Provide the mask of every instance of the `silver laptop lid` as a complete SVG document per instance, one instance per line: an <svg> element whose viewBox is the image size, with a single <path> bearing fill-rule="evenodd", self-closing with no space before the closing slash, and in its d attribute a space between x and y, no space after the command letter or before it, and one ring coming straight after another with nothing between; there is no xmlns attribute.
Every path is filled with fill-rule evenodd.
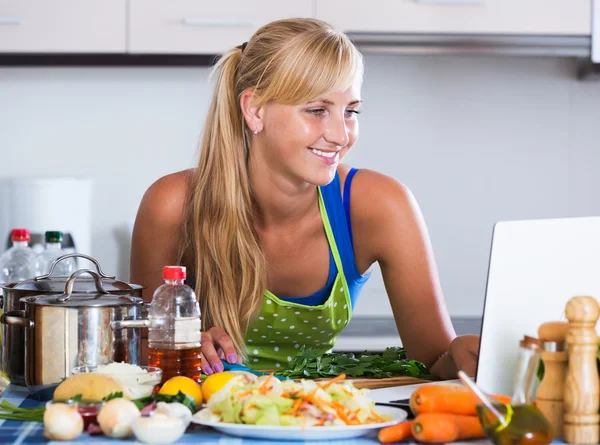
<svg viewBox="0 0 600 445"><path fill-rule="evenodd" d="M481 333L481 340L476 381L481 388L489 393L512 394L519 342L523 335L538 336L537 330L542 323L549 321L563 321L566 304L572 296L587 295L600 299L600 217L571 218L499 222L494 226Z"/></svg>

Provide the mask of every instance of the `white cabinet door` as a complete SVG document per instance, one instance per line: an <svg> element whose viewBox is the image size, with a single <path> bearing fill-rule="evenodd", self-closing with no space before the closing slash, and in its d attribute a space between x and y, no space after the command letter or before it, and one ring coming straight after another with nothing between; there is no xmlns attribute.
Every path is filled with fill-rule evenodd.
<svg viewBox="0 0 600 445"><path fill-rule="evenodd" d="M294 17L310 17L312 13L312 0L256 0L252 1L242 0L130 0L129 52L136 53L219 54L248 40L253 33L261 26L276 19Z"/></svg>
<svg viewBox="0 0 600 445"><path fill-rule="evenodd" d="M21 53L33 52L38 53L50 53L54 52L69 53L107 53L124 52L126 48L126 20L127 0L0 0L0 52Z"/></svg>
<svg viewBox="0 0 600 445"><path fill-rule="evenodd" d="M316 0L316 17L329 22L343 31L368 32L421 33L500 34L579 35L591 35L591 0L368 0Z"/></svg>

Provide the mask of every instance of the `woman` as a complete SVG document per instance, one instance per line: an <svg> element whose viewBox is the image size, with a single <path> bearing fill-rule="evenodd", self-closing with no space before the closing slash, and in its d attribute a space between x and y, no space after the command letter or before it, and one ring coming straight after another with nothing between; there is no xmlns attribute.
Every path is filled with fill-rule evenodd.
<svg viewBox="0 0 600 445"><path fill-rule="evenodd" d="M302 344L327 353L350 319L354 305L375 261L380 264L398 330L408 356L420 360L441 378L455 378L459 368L474 375L478 342L477 336L456 337L447 313L424 221L411 192L398 181L373 171L352 169L339 163L358 139L358 119L363 68L361 55L346 36L320 21L309 19L292 19L273 22L258 30L249 41L222 56L216 67L218 77L205 126L198 168L162 177L148 189L141 203L135 225L132 244L131 281L148 285L145 296L148 300L160 284L163 265L185 264L201 305L204 329L202 346L204 371L208 374L223 371L223 361L244 362L256 369L271 369L286 366Z"/></svg>

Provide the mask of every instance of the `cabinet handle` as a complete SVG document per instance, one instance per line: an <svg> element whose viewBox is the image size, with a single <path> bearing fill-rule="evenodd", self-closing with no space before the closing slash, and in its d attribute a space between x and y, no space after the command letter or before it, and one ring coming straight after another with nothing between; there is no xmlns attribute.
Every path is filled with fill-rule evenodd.
<svg viewBox="0 0 600 445"><path fill-rule="evenodd" d="M0 17L0 25L20 25L21 23L20 18L16 17Z"/></svg>
<svg viewBox="0 0 600 445"><path fill-rule="evenodd" d="M416 3L433 4L459 5L464 4L484 4L486 0L415 0Z"/></svg>
<svg viewBox="0 0 600 445"><path fill-rule="evenodd" d="M191 18L183 18L182 21L183 24L189 26L219 27L253 27L253 22L248 20L226 19L213 19Z"/></svg>

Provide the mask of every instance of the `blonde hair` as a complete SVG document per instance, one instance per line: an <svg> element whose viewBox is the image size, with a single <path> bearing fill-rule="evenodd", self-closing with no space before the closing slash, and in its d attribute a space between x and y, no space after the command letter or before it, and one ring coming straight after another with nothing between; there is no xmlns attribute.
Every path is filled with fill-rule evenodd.
<svg viewBox="0 0 600 445"><path fill-rule="evenodd" d="M269 23L258 30L247 43L224 54L215 66L216 84L205 125L198 167L193 176L185 222L181 257L189 260L196 280L195 289L201 305L203 330L216 326L228 333L241 357L247 357L244 337L248 327L260 308L266 287L267 266L254 222L256 206L249 180L247 161L250 148L251 130L247 127L240 108L240 97L246 89L253 89L256 104L260 105L270 101L286 104L302 104L332 91L342 91L350 87L357 76L362 77L362 56L345 35L335 31L326 23L312 19L286 19Z"/></svg>

